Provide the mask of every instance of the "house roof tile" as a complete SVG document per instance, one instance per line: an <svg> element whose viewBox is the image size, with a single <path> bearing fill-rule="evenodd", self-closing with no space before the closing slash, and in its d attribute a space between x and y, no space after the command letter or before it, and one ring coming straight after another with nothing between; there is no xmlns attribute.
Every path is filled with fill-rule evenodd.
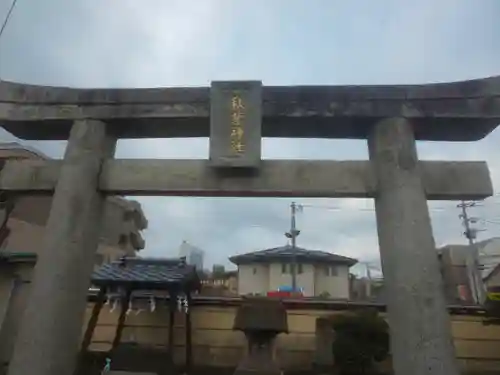
<svg viewBox="0 0 500 375"><path fill-rule="evenodd" d="M105 264L95 271L92 276L92 284L98 286L118 285L127 286L136 289L166 289L183 286L192 289L197 289L199 285L199 281L195 267L187 264L184 258L169 259L147 258L124 257L119 260L111 263Z"/></svg>
<svg viewBox="0 0 500 375"><path fill-rule="evenodd" d="M356 259L351 258L323 251L315 250L310 250L298 247L293 248L290 244L285 246L267 249L234 256L229 258L230 261L235 264L242 264L260 262L264 262L288 260L296 259L299 261L345 264L351 266L357 263Z"/></svg>

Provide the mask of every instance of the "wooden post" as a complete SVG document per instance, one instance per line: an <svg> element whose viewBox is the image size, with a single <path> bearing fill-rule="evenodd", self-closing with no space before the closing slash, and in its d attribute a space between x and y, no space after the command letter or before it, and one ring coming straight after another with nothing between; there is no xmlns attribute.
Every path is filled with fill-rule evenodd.
<svg viewBox="0 0 500 375"><path fill-rule="evenodd" d="M192 364L192 326L191 317L192 301L190 291L186 295L188 306L186 314L185 326L186 344L186 349L185 347L186 353L186 372L190 371Z"/></svg>
<svg viewBox="0 0 500 375"><path fill-rule="evenodd" d="M94 331L97 324L100 312L104 304L106 291L105 287L101 287L96 297L96 301L93 307L92 313L87 324L87 327L83 338L78 361L74 373L78 375L84 367L86 355L91 342Z"/></svg>
<svg viewBox="0 0 500 375"><path fill-rule="evenodd" d="M118 346L121 340L122 335L125 324L126 316L127 309L131 299L131 291L132 290L128 289L125 294L122 298L122 302L115 335L112 345L112 351Z"/></svg>
<svg viewBox="0 0 500 375"><path fill-rule="evenodd" d="M80 120L75 122L71 130L67 147L53 198L51 209L45 230L45 237L39 253L33 276L32 288L21 322L8 375L68 375L73 373L79 351L82 323L87 303L87 295L101 228L100 224L104 207L105 197L98 190L99 177L103 161L114 154L116 140L108 136L106 124L92 120Z"/></svg>
<svg viewBox="0 0 500 375"><path fill-rule="evenodd" d="M171 301L169 304L169 321L168 342L168 350L169 354L173 357L174 339L174 335L175 315L175 306Z"/></svg>
<svg viewBox="0 0 500 375"><path fill-rule="evenodd" d="M10 234L10 230L8 226L8 222L11 214L15 206L14 195L10 193L4 191L0 191L0 247ZM5 161L1 160L0 163L0 171L3 167Z"/></svg>
<svg viewBox="0 0 500 375"><path fill-rule="evenodd" d="M106 291L106 287L101 287L96 298L96 301L93 307L92 314L88 322L86 330L83 339L80 353L81 357L86 353L89 346L98 321L99 315L102 308L104 304Z"/></svg>

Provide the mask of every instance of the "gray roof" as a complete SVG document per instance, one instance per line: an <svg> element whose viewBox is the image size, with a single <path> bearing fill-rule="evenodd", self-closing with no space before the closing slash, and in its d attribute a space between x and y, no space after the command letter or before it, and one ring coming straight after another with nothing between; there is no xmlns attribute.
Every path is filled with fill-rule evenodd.
<svg viewBox="0 0 500 375"><path fill-rule="evenodd" d="M92 284L96 286L120 285L126 287L130 287L134 289L162 289L189 284L194 289L198 288L199 282L195 267L187 264L184 258L165 259L153 258L124 257L117 261L106 264L102 266L93 273L92 278Z"/></svg>
<svg viewBox="0 0 500 375"><path fill-rule="evenodd" d="M325 263L330 263L345 264L349 266L352 266L357 263L356 259L351 258L323 251L315 250L308 250L303 248L297 247L295 249L290 245L283 246L234 256L228 259L234 264L261 263L265 263L275 261L287 261L295 258L297 261L314 263L318 262Z"/></svg>

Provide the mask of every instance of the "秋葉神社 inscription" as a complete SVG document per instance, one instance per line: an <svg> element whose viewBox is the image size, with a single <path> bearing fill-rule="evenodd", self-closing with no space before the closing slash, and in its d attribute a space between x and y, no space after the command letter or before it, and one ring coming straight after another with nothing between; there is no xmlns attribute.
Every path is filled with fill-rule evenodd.
<svg viewBox="0 0 500 375"><path fill-rule="evenodd" d="M261 83L256 81L246 81L244 82L213 82L210 91L210 162L213 167L226 167L255 168L259 166L261 158L261 128L262 106Z"/></svg>
<svg viewBox="0 0 500 375"><path fill-rule="evenodd" d="M239 91L234 91L231 100L231 148L234 153L239 155L244 152L244 139L243 141L244 129L245 107Z"/></svg>
<svg viewBox="0 0 500 375"><path fill-rule="evenodd" d="M387 299L387 315L390 323L393 367L395 375L458 375L458 369L427 204L427 200L483 199L494 194L486 162L418 161L416 140L451 141L472 141L482 139L500 123L500 76L463 82L424 85L263 87L258 81L214 82L210 88L109 89L78 89L31 86L0 81L0 125L18 137L26 139L54 140L69 139L64 160L13 160L0 167L0 189L10 194L54 194L53 201L31 286L31 290L9 366L9 375L70 375L73 371L86 303L85 299L99 235L99 218L102 213L102 198L108 195L154 195L331 197L374 198L378 233ZM369 160L261 160L261 137L304 138L346 138L367 140ZM209 160L114 160L115 140L122 138L170 138L175 137L210 137Z"/></svg>

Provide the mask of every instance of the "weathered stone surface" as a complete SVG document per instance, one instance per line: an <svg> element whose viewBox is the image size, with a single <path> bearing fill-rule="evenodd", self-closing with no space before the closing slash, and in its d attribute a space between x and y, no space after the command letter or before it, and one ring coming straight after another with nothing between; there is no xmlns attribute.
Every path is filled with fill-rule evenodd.
<svg viewBox="0 0 500 375"><path fill-rule="evenodd" d="M278 300L260 297L245 297L242 302L236 313L233 329L245 332L252 332L267 331L276 333L288 332L287 312L285 306Z"/></svg>
<svg viewBox="0 0 500 375"><path fill-rule="evenodd" d="M254 168L259 166L261 159L261 145L262 137L261 132L262 110L261 81L244 81L242 82L213 82L211 87L210 102L210 120L209 157L211 165L215 167L237 167Z"/></svg>
<svg viewBox="0 0 500 375"><path fill-rule="evenodd" d="M253 175L235 176L222 176L212 169L207 160L107 160L103 165L99 186L102 192L109 194L175 196L173 195L232 196L335 197L371 198L376 195L376 183L370 161L346 161L262 160L258 173ZM476 199L483 199L493 194L492 184L486 162L419 161L420 171L427 198L443 200ZM0 189L28 193L51 193L54 189L61 169L62 161L8 161L0 172Z"/></svg>
<svg viewBox="0 0 500 375"><path fill-rule="evenodd" d="M73 126L55 190L52 206L46 227L45 239L39 252L30 294L21 324L8 374L13 375L69 375L73 372L82 334L81 330L83 318L87 303L86 298L97 247L104 202L104 195L98 192L97 188L101 166L104 159L113 155L116 141L108 137L105 124L97 121L79 121Z"/></svg>
<svg viewBox="0 0 500 375"><path fill-rule="evenodd" d="M333 367L334 363L333 347L335 335L330 317L320 317L316 319L314 364L321 370L329 370Z"/></svg>
<svg viewBox="0 0 500 375"><path fill-rule="evenodd" d="M459 375L452 338L450 318L447 310L428 208L420 170L412 127L408 121L400 118L383 120L376 125L369 140L369 151L377 181L377 194L375 198L377 225L381 258L387 297L387 310L391 336L391 350L395 375Z"/></svg>
<svg viewBox="0 0 500 375"><path fill-rule="evenodd" d="M285 306L278 300L259 297L249 297L244 299L238 309L235 317L233 329L244 332L248 342L248 351L239 364L234 374L237 375L278 375L282 372L280 368L273 357L273 348L276 336L280 333L288 333L288 329L287 312Z"/></svg>
<svg viewBox="0 0 500 375"><path fill-rule="evenodd" d="M422 85L360 86L320 86L262 87L262 136L267 137L366 138L372 124L380 118L400 116L413 119L416 125L415 137L419 139L461 141L481 139L500 123L500 76L462 82ZM210 130L209 88L107 89L76 89L26 85L0 81L0 124L17 136L27 139L66 139L73 119L89 118L106 120L114 126L117 136L121 138L182 137L208 137ZM42 123L34 122L38 119L45 119Z"/></svg>

